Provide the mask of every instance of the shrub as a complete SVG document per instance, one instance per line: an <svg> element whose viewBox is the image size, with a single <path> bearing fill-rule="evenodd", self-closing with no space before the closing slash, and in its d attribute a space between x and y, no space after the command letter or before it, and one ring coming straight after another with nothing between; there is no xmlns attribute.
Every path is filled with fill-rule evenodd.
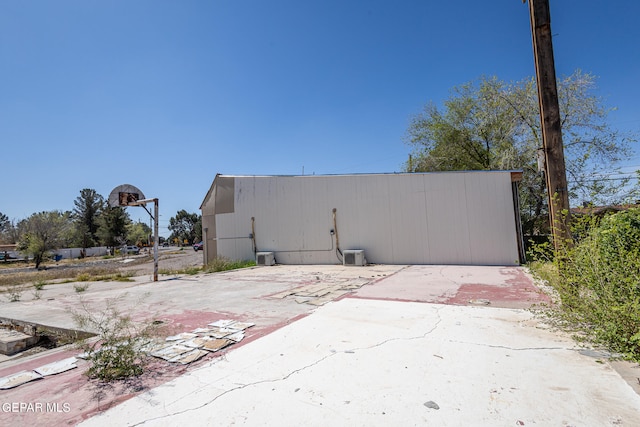
<svg viewBox="0 0 640 427"><path fill-rule="evenodd" d="M16 302L20 301L23 291L22 287L18 285L11 285L6 288L6 293L8 294L7 298L9 302Z"/></svg>
<svg viewBox="0 0 640 427"><path fill-rule="evenodd" d="M83 340L79 345L86 355L90 365L86 373L91 378L96 378L106 382L142 375L148 356L141 349L151 341L156 328L153 324L143 325L138 325L133 322L130 315L122 313L118 307L124 307L124 294L117 298L106 300L106 307L102 310L96 310L83 303L81 312L72 312L74 321L80 329L97 333L97 340Z"/></svg>
<svg viewBox="0 0 640 427"><path fill-rule="evenodd" d="M557 292L559 305L548 313L565 328L575 332L580 338L605 347L630 359L640 361L640 208L607 215L600 222L595 218L585 218L577 220L573 228L573 235L579 237L574 246L567 246L554 262L556 269L543 268L541 264L532 264L532 268L540 277L545 278Z"/></svg>
<svg viewBox="0 0 640 427"><path fill-rule="evenodd" d="M47 284L47 282L43 280L39 280L35 282L33 286L34 286L35 290L39 291L43 289Z"/></svg>
<svg viewBox="0 0 640 427"><path fill-rule="evenodd" d="M79 293L84 292L89 288L89 284L87 283L82 285L78 284L74 285L74 288L75 292Z"/></svg>

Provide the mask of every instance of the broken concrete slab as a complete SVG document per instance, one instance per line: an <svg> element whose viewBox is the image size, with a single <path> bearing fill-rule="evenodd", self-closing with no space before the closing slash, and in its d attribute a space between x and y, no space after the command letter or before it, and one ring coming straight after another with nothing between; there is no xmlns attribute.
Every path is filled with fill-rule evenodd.
<svg viewBox="0 0 640 427"><path fill-rule="evenodd" d="M16 387L29 382L39 379L43 378L43 376L33 371L27 371L25 370L12 375L6 377L0 378L0 390L4 390Z"/></svg>
<svg viewBox="0 0 640 427"><path fill-rule="evenodd" d="M230 326L231 329L240 330L245 330L254 326L255 326L255 323L249 322L241 322L237 321L233 323Z"/></svg>
<svg viewBox="0 0 640 427"><path fill-rule="evenodd" d="M210 352L203 350L198 349L194 349L187 352L176 356L168 360L169 362L176 363L180 363L185 365L193 362L198 360L208 354Z"/></svg>
<svg viewBox="0 0 640 427"><path fill-rule="evenodd" d="M180 333L172 336L166 337L166 341L181 341L191 339L197 337L198 335L194 333L184 332Z"/></svg>
<svg viewBox="0 0 640 427"><path fill-rule="evenodd" d="M238 331L234 333L227 336L226 335L226 339L228 339L234 342L235 343L242 341L244 339L245 335L244 331Z"/></svg>
<svg viewBox="0 0 640 427"><path fill-rule="evenodd" d="M188 347L196 349L202 347L206 341L210 340L212 338L204 337L196 337L189 340L183 341L180 343Z"/></svg>
<svg viewBox="0 0 640 427"><path fill-rule="evenodd" d="M77 357L71 357L47 364L34 369L34 371L44 377L46 376L58 374L73 369L77 368Z"/></svg>
<svg viewBox="0 0 640 427"><path fill-rule="evenodd" d="M163 359L168 361L180 355L188 352L194 349L180 343L175 343L173 344L155 351L151 353L151 357L152 356Z"/></svg>
<svg viewBox="0 0 640 427"><path fill-rule="evenodd" d="M231 319L222 319L208 324L208 326L219 328L225 328L234 323L235 323L235 320Z"/></svg>
<svg viewBox="0 0 640 427"><path fill-rule="evenodd" d="M38 336L32 336L12 329L0 328L0 354L7 355L13 355L25 350L38 342L39 338Z"/></svg>
<svg viewBox="0 0 640 427"><path fill-rule="evenodd" d="M232 340L224 338L220 339L214 339L205 343L202 347L202 349L214 352L218 351L230 345L236 343Z"/></svg>
<svg viewBox="0 0 640 427"><path fill-rule="evenodd" d="M166 360L170 362L178 362L184 364L188 364L201 358L211 352L215 352L239 342L243 340L245 336L245 330L254 326L254 322L240 322L233 319L223 319L210 323L207 328L202 327L196 328L191 333L187 332L180 333L166 338L166 342L173 343L160 347L152 347L154 350L147 352L152 356Z"/></svg>

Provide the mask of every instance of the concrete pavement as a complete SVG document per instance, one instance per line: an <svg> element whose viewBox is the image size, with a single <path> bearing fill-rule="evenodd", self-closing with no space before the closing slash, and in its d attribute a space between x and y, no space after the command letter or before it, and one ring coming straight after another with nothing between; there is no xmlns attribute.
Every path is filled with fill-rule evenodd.
<svg viewBox="0 0 640 427"><path fill-rule="evenodd" d="M131 301L138 299L136 314L141 317L162 318L178 329L194 328L225 317L255 322L246 339L220 357L212 356L185 368L160 365L155 377L143 379L137 389L103 390L102 400L96 403L96 384L71 371L1 392L2 402L49 401L69 405L69 412L52 413L0 412L0 424L56 424L111 425L324 425L429 425L439 426L480 425L554 425L565 426L640 425L640 398L599 353L581 351L567 336L550 330L524 308L546 299L521 267L397 266L344 267L340 266L276 266L126 286ZM0 305L1 314L46 319L48 311L61 324L69 306L78 305L77 298L57 289L60 295L45 305L35 301ZM95 304L121 290L106 285L83 298ZM0 376L43 361L35 360L0 367Z"/></svg>
<svg viewBox="0 0 640 427"><path fill-rule="evenodd" d="M351 299L343 299L227 355L90 419L83 426L134 425L336 425L353 426L390 425L479 426L516 425L575 426L638 425L640 421L640 399L612 368L579 354L573 343L537 326L528 313L520 310Z"/></svg>

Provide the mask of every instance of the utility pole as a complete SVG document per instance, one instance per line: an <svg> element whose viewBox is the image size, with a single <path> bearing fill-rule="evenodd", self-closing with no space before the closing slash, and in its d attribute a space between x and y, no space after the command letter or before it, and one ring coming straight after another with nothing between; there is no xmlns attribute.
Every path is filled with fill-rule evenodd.
<svg viewBox="0 0 640 427"><path fill-rule="evenodd" d="M533 46L540 112L543 146L545 157L545 163L544 167L549 201L549 212L550 224L556 253L564 243L568 242L571 238L569 226L570 211L561 128L551 30L549 0L529 0Z"/></svg>

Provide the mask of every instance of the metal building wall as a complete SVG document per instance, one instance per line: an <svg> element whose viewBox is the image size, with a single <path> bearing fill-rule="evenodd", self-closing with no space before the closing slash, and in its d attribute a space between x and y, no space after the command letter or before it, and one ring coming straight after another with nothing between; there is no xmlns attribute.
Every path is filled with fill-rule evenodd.
<svg viewBox="0 0 640 427"><path fill-rule="evenodd" d="M210 240L211 232L207 233L207 242L215 243L215 250L205 255L212 260L211 253L235 259L251 259L255 255L251 235L254 230L257 251L274 251L279 264L331 264L339 262L335 249L336 238L332 210L336 209L337 232L341 249L364 249L367 260L372 263L407 264L444 264L511 265L519 263L518 240L512 194L511 173L482 171L417 174L393 174L314 176L267 176L217 177L212 188L216 194L216 180L224 179L227 194L233 194L233 212L214 213L214 222L205 212L211 213L210 203L217 197L207 196L203 205L203 227L215 225L215 239ZM234 180L230 191L229 180Z"/></svg>

